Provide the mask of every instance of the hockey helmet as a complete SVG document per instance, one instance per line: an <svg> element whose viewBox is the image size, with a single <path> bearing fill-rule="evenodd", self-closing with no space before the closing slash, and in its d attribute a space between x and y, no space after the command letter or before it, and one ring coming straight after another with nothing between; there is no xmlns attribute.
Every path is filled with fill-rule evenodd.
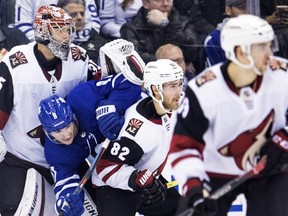
<svg viewBox="0 0 288 216"><path fill-rule="evenodd" d="M62 9L58 7L54 6L41 6L38 10L34 20L33 25L35 36L36 42L42 43L46 45L53 53L57 57L63 60L67 60L71 43L75 32L75 24L71 17ZM62 40L63 41L58 41L53 38L52 30L56 33L59 32L66 33L69 37Z"/></svg>
<svg viewBox="0 0 288 216"><path fill-rule="evenodd" d="M274 37L274 32L271 26L267 21L257 16L252 15L248 14L243 14L236 17L229 19L225 24L221 32L221 46L225 52L226 58L237 64L242 67L250 68L254 66L254 61L250 60L250 65L244 65L240 63L237 59L235 55L235 47L240 46L242 50L250 56L251 49L251 45L254 44L265 43L273 41Z"/></svg>
<svg viewBox="0 0 288 216"><path fill-rule="evenodd" d="M173 81L178 80L184 80L184 74L182 68L177 64L173 61L168 59L158 59L160 60L150 62L146 65L144 73L144 79L143 77L144 83L144 88L152 98L154 94L153 94L152 90L151 85L155 85L160 92L164 91L163 90L163 85L164 83Z"/></svg>
<svg viewBox="0 0 288 216"><path fill-rule="evenodd" d="M72 110L69 104L62 98L56 95L53 95L40 101L39 105L39 109L38 118L45 132L49 133L58 131L66 127L76 118L72 111Z"/></svg>

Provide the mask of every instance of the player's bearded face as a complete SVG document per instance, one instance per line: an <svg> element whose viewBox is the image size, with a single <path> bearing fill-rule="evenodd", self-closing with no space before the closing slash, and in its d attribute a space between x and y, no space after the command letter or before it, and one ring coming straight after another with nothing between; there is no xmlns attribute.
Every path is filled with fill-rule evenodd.
<svg viewBox="0 0 288 216"><path fill-rule="evenodd" d="M253 57L255 66L261 73L264 73L267 69L269 62L270 58L273 54L271 50L271 42L267 43L255 44L253 44L251 48L251 56Z"/></svg>
<svg viewBox="0 0 288 216"><path fill-rule="evenodd" d="M50 135L53 136L56 140L62 144L69 145L72 143L75 136L77 132L77 127L75 123L73 122L71 122L68 126L60 130L55 132L51 132Z"/></svg>
<svg viewBox="0 0 288 216"><path fill-rule="evenodd" d="M179 106L180 99L183 87L183 80L176 80L178 81L173 81L168 83L164 83L163 86L163 99L164 97L163 103L164 107L169 110L176 110Z"/></svg>

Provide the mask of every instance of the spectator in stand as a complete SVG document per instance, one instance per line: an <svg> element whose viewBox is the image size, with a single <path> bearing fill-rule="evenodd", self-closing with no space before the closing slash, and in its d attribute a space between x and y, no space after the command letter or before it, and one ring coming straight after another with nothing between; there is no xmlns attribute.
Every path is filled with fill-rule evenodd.
<svg viewBox="0 0 288 216"><path fill-rule="evenodd" d="M169 59L173 61L179 65L182 69L186 78L187 78L187 81L191 80L195 75L195 69L192 63L191 63L190 67L193 67L188 72L186 68L185 58L184 58L182 50L176 45L170 44L166 44L161 46L156 50L156 51L155 55L157 60L160 59ZM191 73L190 71L194 71L194 73Z"/></svg>
<svg viewBox="0 0 288 216"><path fill-rule="evenodd" d="M48 5L52 4L56 5L58 2L58 0L16 0L15 9L15 26L25 33L27 37L30 41L35 41L34 33L32 24L36 14L37 10L43 5ZM85 0L86 5L85 20L85 26L83 30L77 34L73 41L75 44L79 42L87 41L89 37L89 33L93 27L99 34L100 24L99 16L98 14L96 5L94 0Z"/></svg>
<svg viewBox="0 0 288 216"><path fill-rule="evenodd" d="M123 24L129 21L136 15L137 11L141 8L142 4L142 0L101 0L100 4L101 6L99 9L100 25L101 23L100 34L102 35L106 38L111 40L112 39L119 38L121 37L120 33L120 29Z"/></svg>
<svg viewBox="0 0 288 216"><path fill-rule="evenodd" d="M177 45L182 49L186 62L186 63L193 62L196 69L196 71L201 70L198 66L198 58L197 50L194 46L199 44L198 38L193 24L186 16L181 16L177 10L172 5L172 0L142 0L143 5L132 20L123 25L120 30L121 37L132 42L145 63L156 60L155 53L156 51L161 45L169 43Z"/></svg>
<svg viewBox="0 0 288 216"><path fill-rule="evenodd" d="M275 52L274 54L281 57L288 58L288 46L287 48L288 40L288 15L287 13L287 17L282 17L281 20L277 9L277 5L288 5L288 0L261 0L260 3L260 11L261 17L265 19L272 26L276 36L275 41L274 40L276 46L273 51Z"/></svg>
<svg viewBox="0 0 288 216"><path fill-rule="evenodd" d="M5 55L7 54L9 50L18 45L25 44L29 43L29 41L25 35L24 33L17 29L16 28L0 27L0 62L4 56Z"/></svg>
<svg viewBox="0 0 288 216"><path fill-rule="evenodd" d="M218 24L217 29L216 29L209 34L204 43L204 50L206 58L207 65L211 66L224 61L226 60L226 57L224 52L220 44L220 34L222 29L225 24L231 17L235 17L241 14L247 14L247 1L245 0L226 0L226 4L225 11L227 17L223 19L223 22Z"/></svg>
<svg viewBox="0 0 288 216"><path fill-rule="evenodd" d="M197 31L199 39L200 39L201 43L204 42L204 41L208 34L214 30L215 26L210 23L204 18L200 9L200 3L199 1L189 0L173 0L173 6L178 10L180 14L188 17L192 22L195 26L195 30Z"/></svg>
<svg viewBox="0 0 288 216"><path fill-rule="evenodd" d="M80 46L86 50L89 57L91 59L95 62L98 62L99 52L100 47L102 47L107 41L99 35L97 31L93 28L92 27L92 23L85 23L85 19L86 7L85 0L59 0L57 4L57 6L64 9L72 18L75 23L76 31L76 38L74 38L73 43ZM80 41L80 38L84 38L82 39Z"/></svg>

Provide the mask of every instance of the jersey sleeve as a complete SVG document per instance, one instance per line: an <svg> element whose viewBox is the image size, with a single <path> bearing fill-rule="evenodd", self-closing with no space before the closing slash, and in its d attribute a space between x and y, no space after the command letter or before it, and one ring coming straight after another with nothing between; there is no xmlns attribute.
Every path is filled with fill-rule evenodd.
<svg viewBox="0 0 288 216"><path fill-rule="evenodd" d="M197 177L197 178L209 180L209 179L204 169L203 161L203 157L202 153L205 145L203 138L203 135L206 131L208 127L209 123L207 119L204 115L196 96L191 88L187 88L185 97L181 105L178 110L177 122L175 128L171 143L171 148L169 154L169 159L170 159L173 172L176 178L179 182L180 187L184 185L186 181L190 178Z"/></svg>
<svg viewBox="0 0 288 216"><path fill-rule="evenodd" d="M132 166L139 162L144 153L143 149L133 140L123 136L117 141L110 142L110 143L107 149L97 165L96 172L101 180L111 187L120 189L133 191L133 189L128 186L128 182L132 172L137 170Z"/></svg>
<svg viewBox="0 0 288 216"><path fill-rule="evenodd" d="M106 35L119 38L121 36L120 33L121 24L116 24L116 6L115 1L107 0L102 0L101 3L101 7L99 8L99 12L101 28L101 32L102 32Z"/></svg>
<svg viewBox="0 0 288 216"><path fill-rule="evenodd" d="M86 5L85 18L87 21L92 23L92 28L94 28L99 34L100 28L100 19L99 17L97 5L96 5L94 0L86 0Z"/></svg>
<svg viewBox="0 0 288 216"><path fill-rule="evenodd" d="M96 84L99 88L101 92L105 95L105 99L100 102L98 106L107 105L115 105L116 109L116 110L120 115L124 115L125 111L129 107L141 98L141 86L136 85L127 80L122 74L118 74L115 76L111 77L109 85L102 85L102 82L99 82Z"/></svg>
<svg viewBox="0 0 288 216"><path fill-rule="evenodd" d="M54 181L54 192L57 200L60 196L64 196L69 193L73 193L79 184L80 178L78 174L77 175L78 164L73 162L77 160L78 162L78 157L72 162L68 162L69 153L71 149L66 146L59 144L53 144L46 136L45 143L45 155L46 159L50 166L50 170L52 174Z"/></svg>
<svg viewBox="0 0 288 216"><path fill-rule="evenodd" d="M14 95L13 86L12 77L9 70L7 66L4 62L1 62L0 65L0 130L3 130L8 120L10 114L13 107L13 101Z"/></svg>
<svg viewBox="0 0 288 216"><path fill-rule="evenodd" d="M33 1L20 0L16 0L15 7L15 24L16 28L20 29L26 36L30 41L34 41L35 40L34 35L33 25L32 25L34 18L34 14L33 10L34 6L33 5Z"/></svg>

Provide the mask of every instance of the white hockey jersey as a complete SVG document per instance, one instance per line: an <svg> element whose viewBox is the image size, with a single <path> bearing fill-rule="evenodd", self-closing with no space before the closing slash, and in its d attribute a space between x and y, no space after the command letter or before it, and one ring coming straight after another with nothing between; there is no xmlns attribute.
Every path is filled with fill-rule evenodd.
<svg viewBox="0 0 288 216"><path fill-rule="evenodd" d="M216 65L203 72L194 79L189 82L185 97L179 111L177 122L171 145L171 153L169 156L172 162L173 172L181 186L190 178L196 177L208 180L210 176L224 176L232 178L239 175L243 174L245 170L250 170L255 163L260 149L266 140L276 131L284 127L286 123L285 113L288 107L288 76L287 67L288 63L285 59L280 59L278 68L273 69L269 68L263 76L258 76L257 80L250 86L243 87L239 89L234 86L227 74L227 64L221 66L221 64Z"/></svg>
<svg viewBox="0 0 288 216"><path fill-rule="evenodd" d="M39 165L47 168L48 166L44 156L44 149L40 141L41 133L42 132L38 118L38 107L40 100L54 94L65 97L71 89L80 83L87 80L88 68L88 58L85 50L72 44L67 61L60 61L55 70L49 71L42 69L34 54L35 41L26 45L16 46L5 56L0 64L0 78L2 81L0 87L0 130L3 130L3 136L8 147L8 151L19 158Z"/></svg>
<svg viewBox="0 0 288 216"><path fill-rule="evenodd" d="M97 174L93 173L92 180L93 184L98 186L107 185L125 190L133 190L128 185L128 181L130 176L135 169L140 170L148 169L156 176L160 174L164 167L166 161L175 122L175 118L166 114L160 117L156 112L151 97L147 97L129 108L125 114L125 122L121 130L117 141L110 142L110 143L104 155L97 165L96 170Z"/></svg>

